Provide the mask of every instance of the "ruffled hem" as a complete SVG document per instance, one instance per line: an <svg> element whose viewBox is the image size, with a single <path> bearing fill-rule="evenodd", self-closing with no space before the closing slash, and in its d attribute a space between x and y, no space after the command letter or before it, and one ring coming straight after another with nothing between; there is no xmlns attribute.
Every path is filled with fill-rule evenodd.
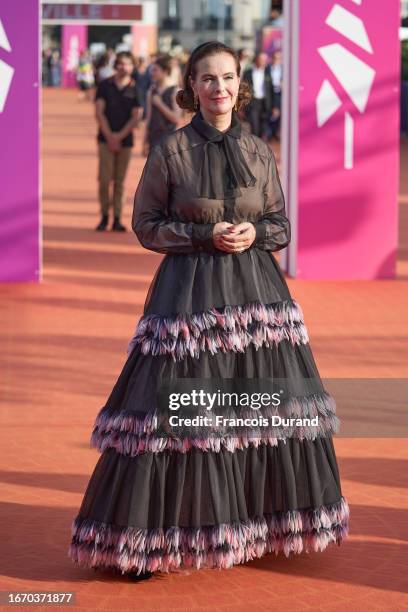
<svg viewBox="0 0 408 612"><path fill-rule="evenodd" d="M303 509L277 513L241 522L194 528L188 527L171 527L167 529L140 529L133 527L120 527L97 521L76 517L72 525L72 539L67 555L82 567L116 569L122 572L166 572L183 567L193 567L197 569L204 567L224 569L261 557L268 553L284 553L286 557L303 552L322 551L331 543L339 543L348 536L349 509L346 499L342 497L338 502L321 506L315 509Z"/></svg>
<svg viewBox="0 0 408 612"><path fill-rule="evenodd" d="M287 339L293 344L305 344L309 342L307 330L304 324L302 309L295 299L266 304L257 301L241 305L231 305L191 314L180 314L173 316L165 316L152 314L142 316L137 325L134 335L128 344L128 355L132 352L135 346L140 345L142 354L163 355L171 355L174 360L181 360L187 355L198 358L201 352L207 350L211 353L235 351L243 352L251 343L256 347L265 346L270 347Z"/></svg>

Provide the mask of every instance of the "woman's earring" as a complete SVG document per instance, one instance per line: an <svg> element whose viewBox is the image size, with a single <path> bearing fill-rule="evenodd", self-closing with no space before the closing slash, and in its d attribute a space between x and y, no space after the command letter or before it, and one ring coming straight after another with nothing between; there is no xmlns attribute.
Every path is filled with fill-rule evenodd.
<svg viewBox="0 0 408 612"><path fill-rule="evenodd" d="M238 111L238 107L237 102L238 104L238 99L237 99L234 105L234 111L236 112Z"/></svg>
<svg viewBox="0 0 408 612"><path fill-rule="evenodd" d="M194 110L198 110L199 105L198 96L197 98L194 94Z"/></svg>

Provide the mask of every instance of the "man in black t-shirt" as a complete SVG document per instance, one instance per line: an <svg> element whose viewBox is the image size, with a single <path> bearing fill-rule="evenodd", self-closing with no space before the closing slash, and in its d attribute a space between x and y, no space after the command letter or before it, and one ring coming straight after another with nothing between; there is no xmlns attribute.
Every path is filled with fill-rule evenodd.
<svg viewBox="0 0 408 612"><path fill-rule="evenodd" d="M99 166L98 174L99 190L99 198L102 217L100 222L96 228L98 232L106 229L109 221L109 210L111 202L109 194L110 185L113 180L113 199L114 219L111 229L115 231L127 231L120 221L123 201L124 182L133 144L133 130L142 118L143 109L138 88L131 76L135 66L135 60L130 52L122 52L117 55L114 66L115 74L99 83L95 96L96 117L99 127L97 138L98 142Z"/></svg>

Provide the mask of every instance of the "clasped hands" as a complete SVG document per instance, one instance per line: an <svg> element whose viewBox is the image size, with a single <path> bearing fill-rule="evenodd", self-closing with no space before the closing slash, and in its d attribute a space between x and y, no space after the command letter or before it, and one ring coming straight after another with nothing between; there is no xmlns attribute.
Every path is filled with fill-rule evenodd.
<svg viewBox="0 0 408 612"><path fill-rule="evenodd" d="M230 253L242 252L249 248L256 238L256 231L254 225L249 222L243 222L239 224L234 224L227 222L220 222L215 224L213 231L213 242L215 247L220 250Z"/></svg>
<svg viewBox="0 0 408 612"><path fill-rule="evenodd" d="M107 137L107 141L108 147L111 152L116 153L120 151L122 147L122 145L121 141L123 137L120 132L111 132Z"/></svg>

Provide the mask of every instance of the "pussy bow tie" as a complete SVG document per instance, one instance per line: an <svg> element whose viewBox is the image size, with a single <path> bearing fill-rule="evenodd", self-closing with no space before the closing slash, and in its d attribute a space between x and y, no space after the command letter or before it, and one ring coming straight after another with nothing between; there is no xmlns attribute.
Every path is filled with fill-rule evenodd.
<svg viewBox="0 0 408 612"><path fill-rule="evenodd" d="M199 191L202 198L219 199L241 195L240 187L249 187L255 185L256 179L249 168L238 143L241 134L242 126L236 114L233 110L231 126L225 133L220 131L203 119L200 110L194 116L191 122L194 129L206 139L203 148L203 160L200 179ZM223 147L229 167L231 182L231 189L226 190L224 172L220 157L220 142Z"/></svg>

